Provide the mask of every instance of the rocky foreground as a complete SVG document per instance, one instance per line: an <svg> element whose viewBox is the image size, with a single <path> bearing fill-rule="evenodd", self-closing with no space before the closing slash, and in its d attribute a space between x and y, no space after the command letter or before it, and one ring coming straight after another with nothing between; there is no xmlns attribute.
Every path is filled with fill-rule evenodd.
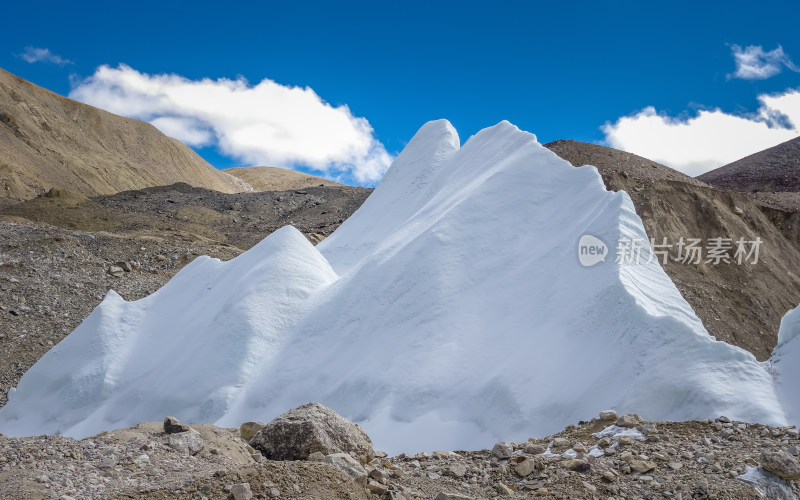
<svg viewBox="0 0 800 500"><path fill-rule="evenodd" d="M634 499L640 498L705 499L797 498L800 493L800 464L798 430L731 421L724 416L712 421L644 423L637 415L618 416L612 411L601 412L601 417L569 427L555 435L522 443L496 443L491 450L403 454L392 458L374 448L363 430L319 404L308 404L282 415L267 425L249 422L234 430L207 425L185 425L168 416L164 423L146 423L80 440L54 436L10 438L0 435L0 490L3 499L31 499L172 498L249 500L273 498L302 499L421 499L456 500L507 497Z"/></svg>

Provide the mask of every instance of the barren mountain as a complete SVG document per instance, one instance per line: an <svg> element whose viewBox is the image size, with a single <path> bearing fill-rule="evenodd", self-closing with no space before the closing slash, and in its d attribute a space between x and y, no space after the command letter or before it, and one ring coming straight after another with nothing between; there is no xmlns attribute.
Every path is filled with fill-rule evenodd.
<svg viewBox="0 0 800 500"><path fill-rule="evenodd" d="M252 167L242 167L225 169L224 172L239 178L251 185L257 191L283 191L321 186L344 186L342 184L320 177L288 169L274 167L258 166Z"/></svg>
<svg viewBox="0 0 800 500"><path fill-rule="evenodd" d="M701 175L697 179L714 186L735 191L754 192L800 192L800 137L799 137L751 155Z"/></svg>
<svg viewBox="0 0 800 500"><path fill-rule="evenodd" d="M215 169L184 144L163 134L150 124L116 115L58 95L0 69L0 196L29 199L50 188L60 188L90 196L181 182L222 192L231 193L252 190L246 182Z"/></svg>
<svg viewBox="0 0 800 500"><path fill-rule="evenodd" d="M226 260L236 256L282 226L292 224L315 243L331 233L360 206L372 190L352 187L319 187L293 191L226 194L180 184L89 198L69 191L55 190L31 200L21 201L0 198L0 407L5 404L7 392L40 357L69 333L97 306L110 288L129 300L139 299L157 290L180 269L199 255L209 255ZM117 263L123 263L116 276L108 272Z"/></svg>
<svg viewBox="0 0 800 500"><path fill-rule="evenodd" d="M668 260L661 265L703 322L707 330L717 338L749 350L760 360L768 358L777 341L777 333L782 316L800 302L800 249L785 237L790 233L776 226L750 194L717 189L669 168L641 157L601 146L574 141L557 141L544 145L575 166L590 164L598 168L608 189L628 191L649 236L658 245L667 244ZM758 262L754 264L752 256L740 265L734 257L739 237L749 242L760 239ZM708 248L714 238L730 239L729 262L708 262ZM701 239L702 253L699 264L693 258L683 262L689 251L679 254L681 237L687 244L690 238Z"/></svg>

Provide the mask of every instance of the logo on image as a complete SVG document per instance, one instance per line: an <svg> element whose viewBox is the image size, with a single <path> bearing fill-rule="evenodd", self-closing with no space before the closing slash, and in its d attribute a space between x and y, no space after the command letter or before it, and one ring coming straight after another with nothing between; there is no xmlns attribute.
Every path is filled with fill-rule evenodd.
<svg viewBox="0 0 800 500"><path fill-rule="evenodd" d="M578 242L578 255L580 264L585 267L592 267L600 262L604 262L608 254L608 247L603 241L596 237L591 235L583 235Z"/></svg>

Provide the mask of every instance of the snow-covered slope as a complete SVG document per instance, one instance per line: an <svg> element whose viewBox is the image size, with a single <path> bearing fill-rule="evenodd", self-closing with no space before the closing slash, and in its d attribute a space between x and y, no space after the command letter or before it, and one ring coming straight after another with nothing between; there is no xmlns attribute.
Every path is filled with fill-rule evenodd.
<svg viewBox="0 0 800 500"><path fill-rule="evenodd" d="M777 345L769 361L775 376L778 395L782 403L787 417L790 423L800 426L800 306L786 313L781 322Z"/></svg>
<svg viewBox="0 0 800 500"><path fill-rule="evenodd" d="M619 238L647 238L627 194L607 192L594 167L574 168L540 145L534 136L504 122L475 134L463 147L448 121L426 123L403 151L367 202L329 238L315 248L287 227L228 264L207 259L191 264L155 295L130 304L111 294L84 323L26 373L11 401L0 412L0 431L10 435L60 432L74 437L172 414L182 420L236 426L247 420L267 420L306 401L318 401L363 424L379 448L395 451L486 447L495 439L519 440L551 433L609 407L639 413L650 419L681 419L719 416L777 424L786 423L769 371L745 351L713 340L656 261L620 267L612 257L590 268L579 264L577 244L586 233L605 241L612 252Z"/></svg>

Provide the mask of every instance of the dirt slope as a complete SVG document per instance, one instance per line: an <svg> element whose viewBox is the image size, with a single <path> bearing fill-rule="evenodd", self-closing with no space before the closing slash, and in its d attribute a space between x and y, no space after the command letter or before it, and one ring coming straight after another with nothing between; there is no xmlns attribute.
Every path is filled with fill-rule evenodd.
<svg viewBox="0 0 800 500"><path fill-rule="evenodd" d="M735 191L754 192L800 192L800 137L756 153L719 168L698 176L699 180L718 187Z"/></svg>
<svg viewBox="0 0 800 500"><path fill-rule="evenodd" d="M34 197L49 188L56 187L91 196L180 182L228 193L251 190L250 186L242 180L217 170L184 144L163 134L150 124L118 116L58 95L0 69L0 196L26 199Z"/></svg>
<svg viewBox="0 0 800 500"><path fill-rule="evenodd" d="M596 145L572 141L558 141L544 145L575 165L593 164L598 167L608 189L628 191L649 236L659 245L667 237L669 260L662 266L703 322L708 331L717 338L747 349L761 360L768 358L776 342L780 320L787 311L800 303L800 251L771 220L749 194L715 189L667 167L634 155ZM708 263L706 249L711 238L731 238L734 242L740 238L750 241L761 238L758 263L740 265L733 259L736 247L729 252L731 263ZM702 238L703 253L700 264L680 262L678 244L681 238Z"/></svg>
<svg viewBox="0 0 800 500"><path fill-rule="evenodd" d="M258 166L248 167L230 168L222 171L245 181L251 185L255 191L283 191L307 188L321 186L344 186L342 184L320 177L293 170L274 167Z"/></svg>

